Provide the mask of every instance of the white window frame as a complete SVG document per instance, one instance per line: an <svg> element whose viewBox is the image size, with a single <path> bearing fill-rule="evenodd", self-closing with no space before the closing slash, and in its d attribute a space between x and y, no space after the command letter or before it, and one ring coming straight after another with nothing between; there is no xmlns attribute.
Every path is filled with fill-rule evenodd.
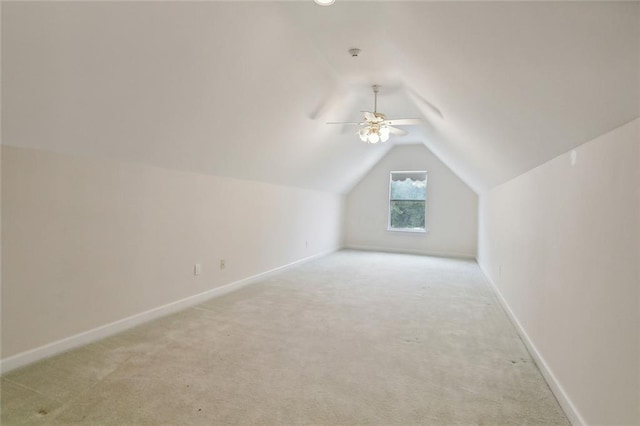
<svg viewBox="0 0 640 426"><path fill-rule="evenodd" d="M428 179L428 171L389 171L389 184L387 202L388 224L387 230L390 232L400 232L421 234L425 234L428 232L427 223L427 217L426 213L427 199ZM393 180L393 174L424 174L425 178L425 197L424 204L425 208L424 215L425 221L425 225L423 229L415 228L393 228L391 225L391 184Z"/></svg>

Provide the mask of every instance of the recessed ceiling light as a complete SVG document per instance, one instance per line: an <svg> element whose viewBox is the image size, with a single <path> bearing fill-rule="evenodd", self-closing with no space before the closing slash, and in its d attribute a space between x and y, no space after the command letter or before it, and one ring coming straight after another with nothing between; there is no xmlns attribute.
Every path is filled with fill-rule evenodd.
<svg viewBox="0 0 640 426"><path fill-rule="evenodd" d="M328 6L332 5L335 1L336 0L314 0L315 3L321 6Z"/></svg>

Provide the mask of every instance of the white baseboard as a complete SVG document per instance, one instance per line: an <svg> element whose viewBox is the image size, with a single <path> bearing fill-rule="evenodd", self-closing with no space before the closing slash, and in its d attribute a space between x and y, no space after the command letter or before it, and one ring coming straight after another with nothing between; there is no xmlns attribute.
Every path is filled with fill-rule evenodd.
<svg viewBox="0 0 640 426"><path fill-rule="evenodd" d="M478 264L485 277L489 283L499 302L511 321L545 380L565 413L573 426L582 426L587 424L575 406L543 357L518 320L500 291L479 261Z"/></svg>
<svg viewBox="0 0 640 426"><path fill-rule="evenodd" d="M430 251L395 248L376 246L350 244L346 244L345 249L383 252L407 254L412 254L429 256L468 259L475 260L476 256L475 254L471 254L451 252Z"/></svg>
<svg viewBox="0 0 640 426"><path fill-rule="evenodd" d="M335 249L316 254L276 268L182 299L149 310L51 343L0 360L0 373L4 374L8 372L38 361L113 335L147 322L179 311L201 303L206 300L224 295L251 284L264 280L270 276L314 259L325 256L341 249L336 247Z"/></svg>

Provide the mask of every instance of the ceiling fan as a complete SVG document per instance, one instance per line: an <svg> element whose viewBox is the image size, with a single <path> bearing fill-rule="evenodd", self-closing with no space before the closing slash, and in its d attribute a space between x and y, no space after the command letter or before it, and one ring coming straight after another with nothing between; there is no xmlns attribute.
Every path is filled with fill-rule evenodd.
<svg viewBox="0 0 640 426"><path fill-rule="evenodd" d="M374 95L374 112L363 111L364 115L363 121L357 122L328 122L325 124L357 125L361 127L357 133L362 141L367 143L374 144L380 142L386 142L391 134L402 136L409 134L406 130L395 127L396 126L422 124L422 120L418 118L387 119L385 115L377 111L377 97L379 90L379 85L373 85L372 88Z"/></svg>

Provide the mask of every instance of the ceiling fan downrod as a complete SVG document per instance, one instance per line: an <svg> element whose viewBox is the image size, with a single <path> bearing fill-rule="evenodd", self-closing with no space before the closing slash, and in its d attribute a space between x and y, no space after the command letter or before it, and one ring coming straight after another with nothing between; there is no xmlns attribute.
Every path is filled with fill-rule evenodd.
<svg viewBox="0 0 640 426"><path fill-rule="evenodd" d="M377 112L377 96L379 89L379 85L372 85L372 87L374 94L374 116Z"/></svg>

